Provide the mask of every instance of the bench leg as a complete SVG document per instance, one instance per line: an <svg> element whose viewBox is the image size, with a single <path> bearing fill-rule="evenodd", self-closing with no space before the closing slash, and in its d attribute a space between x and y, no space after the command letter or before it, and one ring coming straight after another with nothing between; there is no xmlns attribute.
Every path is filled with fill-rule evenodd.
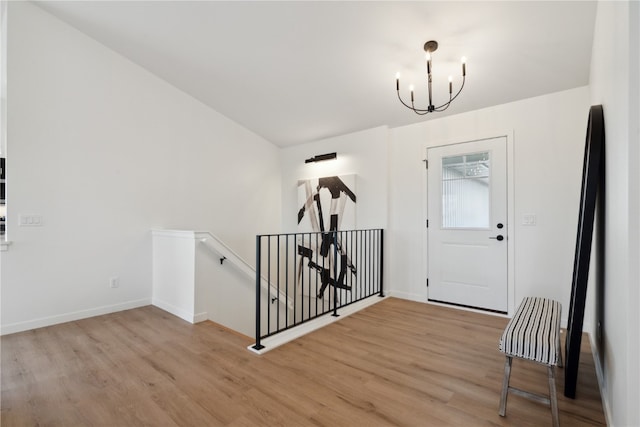
<svg viewBox="0 0 640 427"><path fill-rule="evenodd" d="M512 357L506 356L505 366L504 371L503 385L501 395L499 414L500 416L504 417L506 413L506 409L507 397L509 386L510 376L512 361Z"/></svg>
<svg viewBox="0 0 640 427"><path fill-rule="evenodd" d="M558 413L557 398L555 380L555 366L548 366L549 388L550 393L549 396L551 410L552 414L553 426L555 427L559 427L559 420Z"/></svg>
<svg viewBox="0 0 640 427"><path fill-rule="evenodd" d="M557 346L558 350L558 364L557 366L561 368L564 366L563 363L562 349L561 342L561 334L559 329L558 334Z"/></svg>

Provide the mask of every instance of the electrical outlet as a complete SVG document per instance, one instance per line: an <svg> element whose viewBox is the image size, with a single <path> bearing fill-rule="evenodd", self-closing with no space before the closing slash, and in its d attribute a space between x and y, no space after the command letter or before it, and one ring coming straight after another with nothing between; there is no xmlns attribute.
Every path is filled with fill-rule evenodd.
<svg viewBox="0 0 640 427"><path fill-rule="evenodd" d="M119 279L117 276L115 277L110 278L110 288L118 288L119 286Z"/></svg>

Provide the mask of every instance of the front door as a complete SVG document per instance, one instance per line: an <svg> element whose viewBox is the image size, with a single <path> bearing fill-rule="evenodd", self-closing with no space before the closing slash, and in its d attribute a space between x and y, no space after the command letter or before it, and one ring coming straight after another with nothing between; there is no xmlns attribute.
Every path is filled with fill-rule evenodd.
<svg viewBox="0 0 640 427"><path fill-rule="evenodd" d="M508 235L507 212L507 166L506 136L427 149L428 169L428 300L484 309L506 313L508 309L507 239Z"/></svg>

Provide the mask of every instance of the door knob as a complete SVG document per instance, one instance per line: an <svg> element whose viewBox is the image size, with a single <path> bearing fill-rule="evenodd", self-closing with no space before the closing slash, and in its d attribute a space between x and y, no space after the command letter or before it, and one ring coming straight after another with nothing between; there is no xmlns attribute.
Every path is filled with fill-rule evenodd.
<svg viewBox="0 0 640 427"><path fill-rule="evenodd" d="M498 235L495 237L489 237L489 239L495 239L499 241L500 241L504 240L504 236L502 235Z"/></svg>

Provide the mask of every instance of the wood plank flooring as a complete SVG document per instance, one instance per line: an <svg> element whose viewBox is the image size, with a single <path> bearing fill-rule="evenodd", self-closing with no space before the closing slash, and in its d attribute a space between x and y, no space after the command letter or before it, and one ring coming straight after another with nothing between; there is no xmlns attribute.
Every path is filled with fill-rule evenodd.
<svg viewBox="0 0 640 427"><path fill-rule="evenodd" d="M259 357L245 349L253 341L208 321L193 326L155 307L150 306L1 337L1 426L509 426L542 426L552 424L549 408L510 394L505 418L498 416L498 409L504 359L497 349L498 339L508 319L391 298ZM593 361L587 339L583 340L576 400L563 398L563 369L557 370L560 420L562 426L605 425ZM546 394L546 368L516 360L512 372L512 385Z"/></svg>

